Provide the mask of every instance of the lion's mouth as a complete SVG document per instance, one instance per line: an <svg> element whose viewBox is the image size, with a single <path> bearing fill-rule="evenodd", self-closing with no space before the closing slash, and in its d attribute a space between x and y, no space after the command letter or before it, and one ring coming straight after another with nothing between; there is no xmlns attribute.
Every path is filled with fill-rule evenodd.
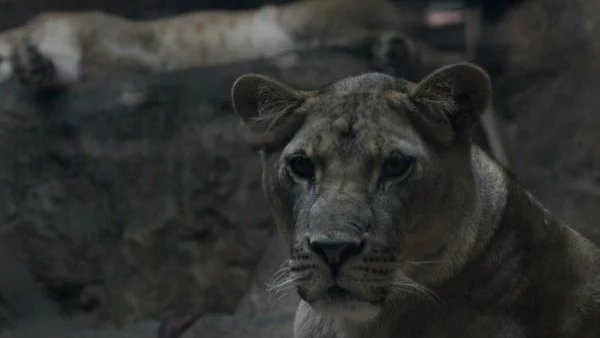
<svg viewBox="0 0 600 338"><path fill-rule="evenodd" d="M355 299L360 298L349 291L337 285L331 287L324 292L327 297L333 301L339 301L341 302L346 301L351 299Z"/></svg>
<svg viewBox="0 0 600 338"><path fill-rule="evenodd" d="M332 304L340 304L355 303L359 302L360 303L364 302L369 303L374 303L374 301L366 298L356 293L342 287L338 285L334 285L322 292L320 298Z"/></svg>
<svg viewBox="0 0 600 338"><path fill-rule="evenodd" d="M380 304L367 299L356 293L342 287L338 285L334 285L323 291L311 300L307 300L311 307L317 311L327 314L360 320L364 320L373 318L378 314L381 309Z"/></svg>
<svg viewBox="0 0 600 338"><path fill-rule="evenodd" d="M318 292L311 295L307 294L305 289L299 289L300 296L307 301L312 302L319 300L325 300L329 303L345 303L353 301L367 301L355 293L336 284Z"/></svg>
<svg viewBox="0 0 600 338"><path fill-rule="evenodd" d="M359 302L360 303L364 302L369 303L379 303L379 300L372 299L351 290L343 287L336 283L336 284L320 291L313 290L310 294L307 289L301 288L298 289L300 297L311 303L319 300L324 301L330 304L342 304Z"/></svg>

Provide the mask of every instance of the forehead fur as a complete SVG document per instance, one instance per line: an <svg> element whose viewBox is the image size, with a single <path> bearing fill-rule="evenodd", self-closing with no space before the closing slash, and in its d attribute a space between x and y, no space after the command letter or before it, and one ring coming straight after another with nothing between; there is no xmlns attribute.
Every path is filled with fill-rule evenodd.
<svg viewBox="0 0 600 338"><path fill-rule="evenodd" d="M389 91L397 91L406 93L413 84L407 80L395 78L391 76L381 73L367 73L356 76L346 78L325 86L318 90L318 94L331 94L341 96L360 93L383 93Z"/></svg>
<svg viewBox="0 0 600 338"><path fill-rule="evenodd" d="M307 117L304 127L299 131L296 138L287 147L290 152L299 148L314 155L318 154L367 153L371 155L384 153L392 148L416 146L420 143L417 134L411 126L405 112L397 107L391 108L385 97L391 93L405 95L413 84L405 80L399 79L380 73L368 73L363 75L347 78L323 87L300 108L306 113Z"/></svg>

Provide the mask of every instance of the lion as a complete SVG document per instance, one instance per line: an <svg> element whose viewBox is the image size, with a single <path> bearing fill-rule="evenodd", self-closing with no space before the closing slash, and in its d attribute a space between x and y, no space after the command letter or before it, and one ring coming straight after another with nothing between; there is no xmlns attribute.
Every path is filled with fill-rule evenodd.
<svg viewBox="0 0 600 338"><path fill-rule="evenodd" d="M100 11L74 12L49 12L38 15L22 26L0 34L0 83L15 76L25 85L34 89L61 88L73 83L92 80L122 71L145 73L184 69L275 56L287 52L325 46L350 49L372 58L376 64L387 66L390 56L400 63L416 60L439 65L462 59L460 54L438 51L410 38L415 26L414 14L386 0L303 0L283 5L266 5L252 10L212 10L198 11L150 20L132 20Z"/></svg>
<svg viewBox="0 0 600 338"><path fill-rule="evenodd" d="M417 82L375 72L349 77L314 90L298 90L259 74L244 74L232 84L232 106L243 123L255 135L263 167L262 184L279 231L288 246L287 277L274 286L283 292L296 291L300 298L293 329L295 338L321 337L436 338L600 337L600 248L554 216L508 172L471 141L471 132L491 100L492 86L488 73L473 63L458 63L438 68Z"/></svg>

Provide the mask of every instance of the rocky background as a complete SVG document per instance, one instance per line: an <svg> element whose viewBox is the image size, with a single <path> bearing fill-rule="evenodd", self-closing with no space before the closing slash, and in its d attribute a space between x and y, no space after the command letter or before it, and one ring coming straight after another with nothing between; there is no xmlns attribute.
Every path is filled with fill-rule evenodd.
<svg viewBox="0 0 600 338"><path fill-rule="evenodd" d="M581 0L529 0L513 10L502 20L496 29L496 42L506 47L506 66L497 77L496 103L505 117L502 129L513 172L549 209L594 241L600 244L600 116L599 77L600 73L600 45L597 38L600 33L600 2Z"/></svg>
<svg viewBox="0 0 600 338"><path fill-rule="evenodd" d="M201 316L186 336L237 337L228 330L252 316L270 314L252 322L256 328L290 324L293 300L274 306L268 302L263 287L282 256L260 187L258 159L232 110L228 92L233 81L242 72L261 72L306 89L371 69L367 61L338 51L321 50L238 64L143 77L122 75L117 79L78 86L56 97L33 97L14 82L0 86L0 237L24 260L43 293L56 304L61 314L88 318L94 326L119 328L151 322L146 329L156 329L156 321L169 316L194 313ZM492 17L484 27L477 61L491 71L496 87L495 106L501 122L500 131L510 162L510 170L554 213L600 244L600 129L599 56L600 3L582 0L525 0ZM0 28L13 27L40 10L98 8L133 17L152 17L192 9L217 7L209 1L173 0L99 1L93 8L90 2L72 1L0 0ZM218 7L235 8L239 1L218 1ZM249 8L265 1L241 1ZM0 311L0 320L11 320ZM270 338L273 331L260 333Z"/></svg>

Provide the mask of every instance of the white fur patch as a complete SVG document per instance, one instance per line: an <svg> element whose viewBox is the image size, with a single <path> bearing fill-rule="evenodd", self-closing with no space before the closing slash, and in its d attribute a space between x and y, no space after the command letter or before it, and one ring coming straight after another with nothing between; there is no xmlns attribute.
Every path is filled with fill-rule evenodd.
<svg viewBox="0 0 600 338"><path fill-rule="evenodd" d="M327 318L315 313L313 309L304 301L300 301L295 317L293 330L294 334L294 338L306 338L329 337L336 337L334 322L333 318Z"/></svg>
<svg viewBox="0 0 600 338"><path fill-rule="evenodd" d="M48 57L55 64L58 83L67 84L78 81L81 75L81 51L76 33L70 23L63 19L57 19L44 22L40 27L33 32L32 37L33 41L44 56Z"/></svg>
<svg viewBox="0 0 600 338"><path fill-rule="evenodd" d="M10 60L11 54L11 49L8 44L4 42L0 42L0 83L7 81L12 77L13 73L13 67L11 59Z"/></svg>
<svg viewBox="0 0 600 338"><path fill-rule="evenodd" d="M491 224L494 225L501 222L502 216L507 203L508 193L508 179L505 173L500 166L479 148L473 147L472 160L474 167L475 182L477 187L479 204L477 214L472 220L474 227L479 227ZM477 243L474 249L477 252L483 250L488 241L481 241Z"/></svg>
<svg viewBox="0 0 600 338"><path fill-rule="evenodd" d="M277 9L273 6L266 6L257 10L249 27L231 34L231 39L240 39L246 41L250 39L255 50L264 56L272 56L294 48L294 42L292 38L279 24L277 20ZM241 40L240 45L245 44Z"/></svg>
<svg viewBox="0 0 600 338"><path fill-rule="evenodd" d="M481 150L477 148L473 152L473 160L476 165L475 169L477 172L476 177L478 185L482 191L481 194L488 199L481 202L487 202L487 203L491 210L492 221L499 221L498 217L500 217L506 205L508 192L508 183L506 175L495 161L494 161Z"/></svg>
<svg viewBox="0 0 600 338"><path fill-rule="evenodd" d="M2 60L0 63L0 83L7 81L12 77L13 71L12 63L10 61L6 60Z"/></svg>

